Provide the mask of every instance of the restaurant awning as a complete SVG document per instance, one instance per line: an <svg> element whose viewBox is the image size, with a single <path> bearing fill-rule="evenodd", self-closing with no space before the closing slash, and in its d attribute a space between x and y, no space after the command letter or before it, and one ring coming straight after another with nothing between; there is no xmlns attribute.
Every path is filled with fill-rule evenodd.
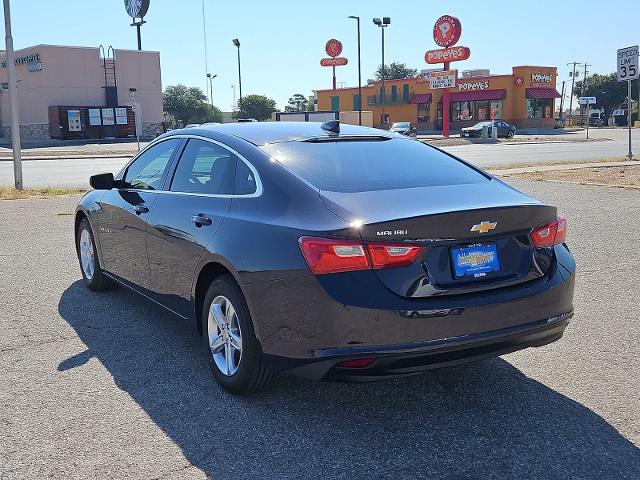
<svg viewBox="0 0 640 480"><path fill-rule="evenodd" d="M458 92L454 92L449 95L450 102L467 101L497 100L500 100L504 98L506 94L506 89L493 89L489 90L482 90L472 91Z"/></svg>
<svg viewBox="0 0 640 480"><path fill-rule="evenodd" d="M560 98L561 96L556 89L552 88L528 88L526 91L526 97L536 99L545 99Z"/></svg>
<svg viewBox="0 0 640 480"><path fill-rule="evenodd" d="M411 104L430 104L431 102L432 94L415 94L411 101Z"/></svg>

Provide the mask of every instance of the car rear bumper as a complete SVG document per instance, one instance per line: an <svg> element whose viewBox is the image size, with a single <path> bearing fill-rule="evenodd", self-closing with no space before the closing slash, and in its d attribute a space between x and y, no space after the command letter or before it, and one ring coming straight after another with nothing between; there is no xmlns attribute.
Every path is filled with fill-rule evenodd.
<svg viewBox="0 0 640 480"><path fill-rule="evenodd" d="M418 374L428 370L466 363L506 354L529 347L539 347L560 339L574 312L567 313L521 326L456 338L446 338L411 344L389 345L320 350L316 352L317 360L304 363L289 369L289 373L309 379L364 382ZM339 366L342 361L358 358L376 358L368 367L350 368Z"/></svg>
<svg viewBox="0 0 640 480"><path fill-rule="evenodd" d="M255 330L265 358L271 367L279 371L289 371L310 378L363 378L408 375L428 369L501 354L532 346L542 345L559 339L573 313L574 273L575 265L566 247L558 247L557 254L563 258L564 266L557 261L545 277L514 286L468 294L419 298L402 298L384 287L373 271L365 271L316 277L312 275L296 276L243 286L252 316ZM376 357L375 362L365 370L338 370L335 366L346 359Z"/></svg>

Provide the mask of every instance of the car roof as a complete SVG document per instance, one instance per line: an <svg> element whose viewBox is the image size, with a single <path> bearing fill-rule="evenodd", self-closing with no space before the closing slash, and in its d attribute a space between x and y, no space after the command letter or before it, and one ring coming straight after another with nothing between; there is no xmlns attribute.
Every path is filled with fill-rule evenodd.
<svg viewBox="0 0 640 480"><path fill-rule="evenodd" d="M310 138L327 137L334 135L322 129L322 122L243 122L212 125L204 125L196 127L173 130L170 134L191 134L205 136L211 136L215 133L221 133L237 137L256 145L262 145ZM396 137L384 130L345 124L340 124L340 135L353 136L382 136L390 138Z"/></svg>

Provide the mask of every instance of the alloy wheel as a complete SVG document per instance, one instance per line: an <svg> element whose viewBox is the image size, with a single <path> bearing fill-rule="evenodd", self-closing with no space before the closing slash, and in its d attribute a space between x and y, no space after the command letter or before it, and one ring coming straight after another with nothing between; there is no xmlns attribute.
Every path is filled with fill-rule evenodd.
<svg viewBox="0 0 640 480"><path fill-rule="evenodd" d="M81 265L85 277L89 280L93 278L95 271L95 254L93 242L89 230L83 229L81 233L79 245Z"/></svg>
<svg viewBox="0 0 640 480"><path fill-rule="evenodd" d="M238 370L242 357L242 334L236 310L230 300L224 296L220 295L214 299L209 309L208 320L208 336L211 353L216 366L225 376L233 376Z"/></svg>

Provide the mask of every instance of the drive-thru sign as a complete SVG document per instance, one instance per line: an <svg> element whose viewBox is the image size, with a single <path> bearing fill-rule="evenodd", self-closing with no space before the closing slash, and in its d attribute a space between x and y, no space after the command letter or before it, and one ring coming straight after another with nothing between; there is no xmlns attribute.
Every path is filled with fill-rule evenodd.
<svg viewBox="0 0 640 480"><path fill-rule="evenodd" d="M631 144L631 81L640 78L639 61L639 48L637 45L617 50L617 73L619 81L627 81L628 87L627 105L628 119L628 156L630 160L633 158Z"/></svg>

